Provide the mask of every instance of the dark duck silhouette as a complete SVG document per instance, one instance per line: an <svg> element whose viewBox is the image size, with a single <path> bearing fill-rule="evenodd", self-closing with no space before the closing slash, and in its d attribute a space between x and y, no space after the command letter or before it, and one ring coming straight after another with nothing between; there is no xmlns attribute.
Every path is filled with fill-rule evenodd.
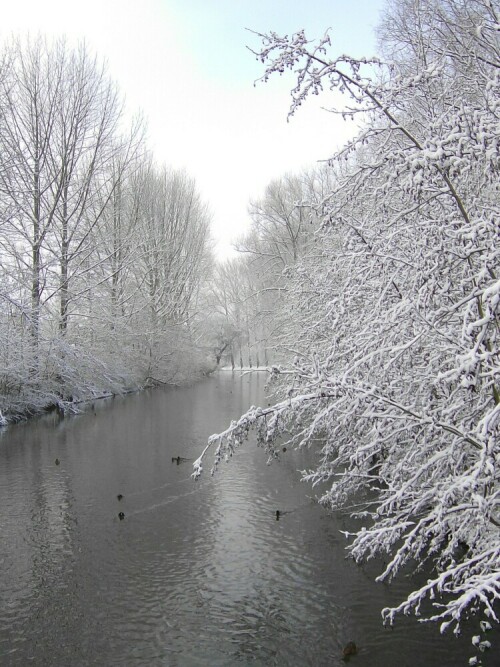
<svg viewBox="0 0 500 667"><path fill-rule="evenodd" d="M346 662L347 661L351 658L350 657L357 654L357 649L356 645L353 641L349 641L343 649L343 658Z"/></svg>
<svg viewBox="0 0 500 667"><path fill-rule="evenodd" d="M118 515L119 519L122 520L126 517L125 516L124 512L119 512Z"/></svg>
<svg viewBox="0 0 500 667"><path fill-rule="evenodd" d="M117 496L118 501L121 501L123 498L123 496L120 492Z"/></svg>
<svg viewBox="0 0 500 667"><path fill-rule="evenodd" d="M172 457L172 463L174 463L174 462L178 465L181 463L186 462L191 460L193 459L186 458L179 456L174 456L176 457Z"/></svg>

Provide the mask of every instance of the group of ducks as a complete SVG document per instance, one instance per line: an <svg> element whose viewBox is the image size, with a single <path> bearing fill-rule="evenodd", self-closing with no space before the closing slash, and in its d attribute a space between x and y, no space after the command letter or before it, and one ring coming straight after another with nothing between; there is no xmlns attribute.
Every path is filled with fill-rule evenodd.
<svg viewBox="0 0 500 667"><path fill-rule="evenodd" d="M118 513L118 517L120 521L124 519L125 517L125 515L123 511L121 511ZM117 496L117 500L120 501L123 499L123 494L119 493ZM60 461L57 457L54 462L56 466L59 466L60 465Z"/></svg>
<svg viewBox="0 0 500 667"><path fill-rule="evenodd" d="M118 517L120 521L124 519L125 517L125 515L123 511L121 511L118 513ZM117 500L120 501L123 499L123 496L120 492L117 496Z"/></svg>
<svg viewBox="0 0 500 667"><path fill-rule="evenodd" d="M172 463L175 463L174 462L178 465L183 462L190 461L191 459L184 458L180 456L174 456L176 457L172 457ZM118 513L118 517L120 521L124 520L125 516L125 514L122 510ZM120 501L124 498L123 494L119 493L117 496L117 500ZM56 459L56 460L56 465L60 464L58 459Z"/></svg>
<svg viewBox="0 0 500 667"><path fill-rule="evenodd" d="M356 645L353 641L349 641L343 649L343 660L348 661L352 656L357 654L357 649ZM175 457L172 457L172 463L176 462L178 466L182 462L189 460L179 456ZM282 515L288 513L280 510L276 510L275 515L278 521ZM126 514L122 511L118 512L118 517L120 521L124 520ZM117 500L120 501L124 498L123 494L119 493L117 496ZM57 457L55 460L55 465L60 465L60 461Z"/></svg>

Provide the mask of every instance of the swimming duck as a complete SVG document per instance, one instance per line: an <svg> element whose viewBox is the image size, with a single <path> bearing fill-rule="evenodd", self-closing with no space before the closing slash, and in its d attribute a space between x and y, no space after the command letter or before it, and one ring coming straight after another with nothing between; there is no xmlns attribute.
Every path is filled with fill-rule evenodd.
<svg viewBox="0 0 500 667"><path fill-rule="evenodd" d="M349 641L343 649L343 655L344 659L349 659L350 656L355 655L356 655L357 651L357 649L356 645L353 641Z"/></svg>
<svg viewBox="0 0 500 667"><path fill-rule="evenodd" d="M57 457L55 460L55 465L59 465L60 463L60 461Z"/></svg>
<svg viewBox="0 0 500 667"><path fill-rule="evenodd" d="M278 521L280 517L281 513L281 511L280 510L276 510L276 520Z"/></svg>
<svg viewBox="0 0 500 667"><path fill-rule="evenodd" d="M177 464L178 465L185 462L187 462L193 460L189 458L185 458L180 456L175 456L177 457L172 457L172 462L176 462Z"/></svg>
<svg viewBox="0 0 500 667"><path fill-rule="evenodd" d="M125 516L124 512L119 512L118 516L120 520L122 520L126 517Z"/></svg>
<svg viewBox="0 0 500 667"><path fill-rule="evenodd" d="M117 496L118 501L121 501L123 497L123 496L120 492Z"/></svg>

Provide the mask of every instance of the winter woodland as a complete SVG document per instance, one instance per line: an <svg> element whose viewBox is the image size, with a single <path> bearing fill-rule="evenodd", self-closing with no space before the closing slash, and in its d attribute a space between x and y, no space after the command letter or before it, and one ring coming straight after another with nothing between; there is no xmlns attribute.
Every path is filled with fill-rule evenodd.
<svg viewBox="0 0 500 667"><path fill-rule="evenodd" d="M488 646L487 629L498 620L500 543L499 474L500 389L499 312L500 288L500 6L497 0L394 0L387 5L379 29L379 57L360 60L336 54L328 32L316 42L303 33L251 35L255 56L263 63L263 82L280 75L292 78L290 117L314 94L352 126L354 139L327 162L300 174L286 174L270 183L262 199L249 203L250 231L239 240L237 259L215 262L211 244L209 211L188 174L156 163L147 145L143 121L125 110L120 92L100 62L83 47L71 49L62 41L14 39L2 46L0 61L0 355L0 406L2 422L50 408L74 410L81 401L161 383L177 383L218 368L269 366L275 402L249 411L212 438L194 467L197 477L213 451L212 470L255 431L270 460L278 458L283 445L312 448L318 464L304 473L325 506L350 512L361 528L348 535L347 550L357 562L383 555L386 561L377 579L385 582L415 566L430 573L426 583L382 615L391 624L399 613L413 613L459 633L461 623L474 611L481 630L473 640L480 650ZM325 112L325 142L330 118Z"/></svg>

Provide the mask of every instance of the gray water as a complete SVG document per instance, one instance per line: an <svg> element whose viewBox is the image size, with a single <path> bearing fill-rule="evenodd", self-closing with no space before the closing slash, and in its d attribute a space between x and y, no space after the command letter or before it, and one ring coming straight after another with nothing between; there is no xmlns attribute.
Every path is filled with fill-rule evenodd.
<svg viewBox="0 0 500 667"><path fill-rule="evenodd" d="M3 430L0 441L0 665L97 666L234 666L239 665L342 666L342 647L353 639L359 650L349 663L356 667L464 666L474 652L469 638L442 637L434 626L421 626L413 619L402 619L393 630L381 627L380 609L397 601L412 584L404 579L393 587L372 583L377 566L361 568L345 558L344 519L327 512L310 498L313 491L299 480L298 470L310 463L311 453L285 452L280 462L266 467L264 452L251 441L212 478L207 471L198 483L191 480L191 461L172 463L172 457L197 458L211 433L218 431L252 404L264 403L264 374L241 377L227 372L189 387L153 391L100 403L79 416L60 420L54 415ZM276 509L287 512L277 522Z"/></svg>

